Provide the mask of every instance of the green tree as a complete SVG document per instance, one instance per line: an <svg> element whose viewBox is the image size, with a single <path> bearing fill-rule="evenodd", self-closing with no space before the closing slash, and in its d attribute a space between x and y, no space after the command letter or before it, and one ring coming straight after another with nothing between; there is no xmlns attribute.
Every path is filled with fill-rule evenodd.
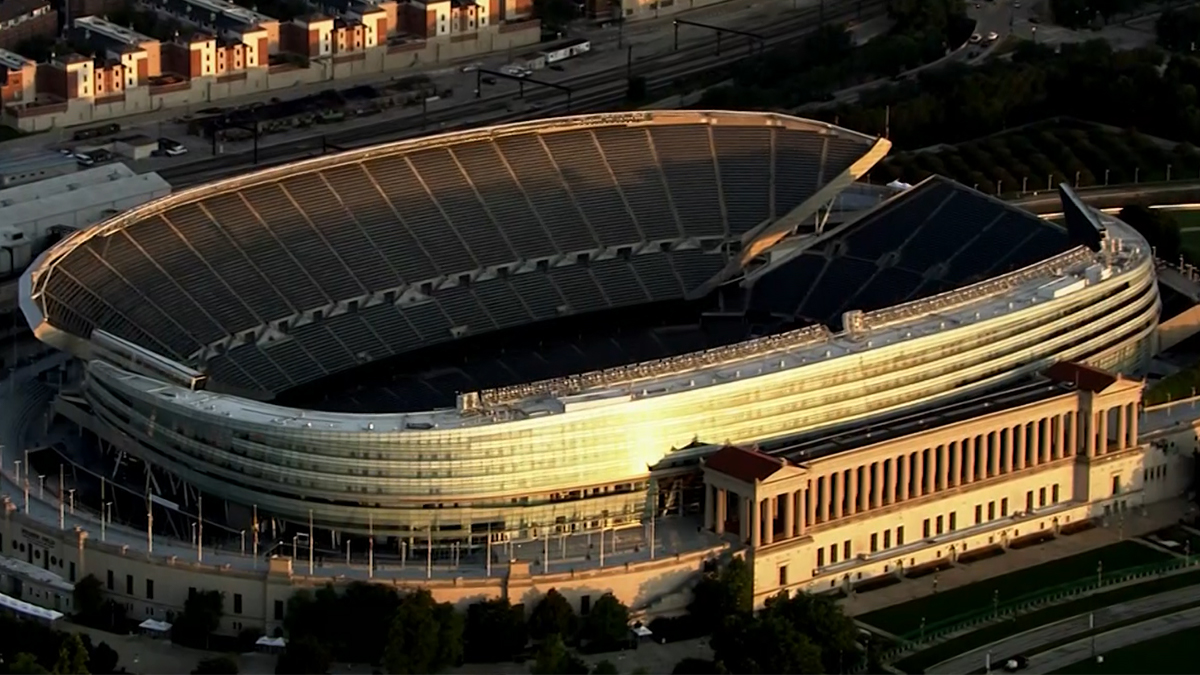
<svg viewBox="0 0 1200 675"><path fill-rule="evenodd" d="M573 638L578 628L578 619L570 603L555 589L550 589L538 603L531 614L529 622L529 634L533 639L540 640L552 634L559 634L565 641Z"/></svg>
<svg viewBox="0 0 1200 675"><path fill-rule="evenodd" d="M615 664L607 660L600 660L591 671L591 675L618 675L619 672Z"/></svg>
<svg viewBox="0 0 1200 675"><path fill-rule="evenodd" d="M751 569L744 559L735 556L729 563L719 570L705 574L693 590L693 599L688 608L689 613L704 625L707 633L717 629L727 616L738 614L749 614L753 607L753 578Z"/></svg>
<svg viewBox="0 0 1200 675"><path fill-rule="evenodd" d="M1173 263L1177 262L1182 251L1181 235L1177 224L1168 212L1136 205L1123 208L1118 214L1118 218L1138 231L1155 250L1155 255L1160 259Z"/></svg>
<svg viewBox="0 0 1200 675"><path fill-rule="evenodd" d="M210 590L193 592L185 601L183 612L177 617L172 627L172 641L187 646L208 648L210 635L220 627L220 622L223 615L223 605L224 597L220 591Z"/></svg>
<svg viewBox="0 0 1200 675"><path fill-rule="evenodd" d="M778 616L752 616L740 614L728 617L723 627L712 636L711 643L716 661L729 672L750 675L774 673L790 673L813 675L828 672L846 672L834 670L827 671L822 664L821 649L797 629Z"/></svg>
<svg viewBox="0 0 1200 675"><path fill-rule="evenodd" d="M14 675L49 675L50 671L41 666L35 656L26 652L20 652L16 656L13 662L7 666L7 672Z"/></svg>
<svg viewBox="0 0 1200 675"><path fill-rule="evenodd" d="M520 608L514 608L506 598L501 598L472 604L467 609L464 633L464 649L466 660L474 662L494 662L510 660L525 647L527 640L527 629Z"/></svg>
<svg viewBox="0 0 1200 675"><path fill-rule="evenodd" d="M836 601L827 596L802 593L789 597L782 593L766 601L761 617L766 621L778 619L779 623L791 627L801 635L807 637L819 651L824 672L837 673L847 672L856 666L862 655L857 644L858 630L851 618L846 616Z"/></svg>
<svg viewBox="0 0 1200 675"><path fill-rule="evenodd" d="M530 669L531 675L588 675L589 669L585 663L567 650L566 646L560 634L556 633L551 633L541 642L533 664Z"/></svg>
<svg viewBox="0 0 1200 675"><path fill-rule="evenodd" d="M88 664L88 653L79 635L75 633L64 638L56 661L53 670L56 675L87 675L89 672L87 668Z"/></svg>
<svg viewBox="0 0 1200 675"><path fill-rule="evenodd" d="M421 589L403 596L391 620L387 641L383 654L383 662L389 673L402 674L435 672L449 666L457 665L462 656L463 620L448 603L437 604L428 590Z"/></svg>
<svg viewBox="0 0 1200 675"><path fill-rule="evenodd" d="M77 617L87 625L92 625L100 617L104 603L103 587L101 581L89 573L75 584L73 592L73 601Z"/></svg>
<svg viewBox="0 0 1200 675"><path fill-rule="evenodd" d="M219 656L205 659L198 662L196 667L191 671L192 675L238 675L239 669L235 660L229 656Z"/></svg>
<svg viewBox="0 0 1200 675"><path fill-rule="evenodd" d="M311 635L295 640L289 640L284 650L278 657L275 672L279 675L323 675L328 672L332 663L332 659L329 649Z"/></svg>
<svg viewBox="0 0 1200 675"><path fill-rule="evenodd" d="M589 614L584 618L580 636L588 641L590 647L600 651L616 649L629 638L629 609L611 593L606 593L595 602Z"/></svg>
<svg viewBox="0 0 1200 675"><path fill-rule="evenodd" d="M102 641L89 651L88 668L95 675L107 675L116 671L119 661L119 654L107 643Z"/></svg>
<svg viewBox="0 0 1200 675"><path fill-rule="evenodd" d="M714 661L692 657L688 657L679 661L672 670L672 675L719 675L723 672ZM884 672L882 671L870 671L873 672Z"/></svg>

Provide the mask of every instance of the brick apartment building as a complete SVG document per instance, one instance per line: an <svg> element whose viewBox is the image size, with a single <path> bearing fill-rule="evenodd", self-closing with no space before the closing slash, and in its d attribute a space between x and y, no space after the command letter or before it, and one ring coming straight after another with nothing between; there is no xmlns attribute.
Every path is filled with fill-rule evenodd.
<svg viewBox="0 0 1200 675"><path fill-rule="evenodd" d="M36 97L37 63L15 53L0 49L0 105L5 105L27 101L33 101Z"/></svg>

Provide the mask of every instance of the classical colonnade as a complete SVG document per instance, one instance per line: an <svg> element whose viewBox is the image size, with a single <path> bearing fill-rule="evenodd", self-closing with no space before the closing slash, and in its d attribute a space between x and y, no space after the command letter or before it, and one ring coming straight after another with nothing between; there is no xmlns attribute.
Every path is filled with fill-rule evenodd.
<svg viewBox="0 0 1200 675"><path fill-rule="evenodd" d="M1089 413L1070 411L1038 417L1014 425L997 418L997 427L955 438L954 433L982 426L977 423L954 425L927 433L921 438L903 438L866 451L861 462L848 467L850 456L836 455L806 463L807 472L775 481L754 484L738 491L719 485L707 485L705 524L720 535L730 523L730 504L736 509L740 537L752 546L769 545L777 541L806 535L808 528L990 479L1076 456L1096 457L1137 446L1139 409L1132 401ZM914 449L914 441L931 443L925 447ZM890 444L900 453L889 456Z"/></svg>

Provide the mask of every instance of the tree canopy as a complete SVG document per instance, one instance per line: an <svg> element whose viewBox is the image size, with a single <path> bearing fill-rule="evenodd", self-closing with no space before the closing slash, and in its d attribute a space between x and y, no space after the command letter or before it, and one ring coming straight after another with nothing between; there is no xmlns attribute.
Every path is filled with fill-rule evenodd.
<svg viewBox="0 0 1200 675"><path fill-rule="evenodd" d="M688 608L689 613L704 625L709 633L719 628L726 617L741 614L749 614L753 608L753 582L752 571L744 559L736 556L726 565L718 570L705 574L693 590L693 599Z"/></svg>
<svg viewBox="0 0 1200 675"><path fill-rule="evenodd" d="M528 633L521 608L513 607L507 599L502 598L472 604L467 609L464 633L464 656L467 661L478 662L496 662L510 660L524 648L528 640Z"/></svg>
<svg viewBox="0 0 1200 675"><path fill-rule="evenodd" d="M611 593L605 593L593 605L590 612L584 617L581 628L581 637L589 643L589 647L594 651L605 651L619 648L629 640L630 633L628 608Z"/></svg>
<svg viewBox="0 0 1200 675"><path fill-rule="evenodd" d="M529 619L529 635L534 639L541 640L553 634L558 634L566 640L574 637L578 629L578 619L572 607L565 597L555 589L550 589L536 605Z"/></svg>
<svg viewBox="0 0 1200 675"><path fill-rule="evenodd" d="M589 669L583 661L568 651L561 635L557 633L551 633L542 641L536 654L534 663L530 668L531 675L588 675Z"/></svg>
<svg viewBox="0 0 1200 675"><path fill-rule="evenodd" d="M428 590L421 589L403 596L398 607L392 617L382 661L390 674L416 674L436 672L450 666L458 665L462 658L463 618L448 604L435 602Z"/></svg>
<svg viewBox="0 0 1200 675"><path fill-rule="evenodd" d="M235 660L229 656L216 656L218 657L207 658L198 662L196 667L191 671L192 675L238 675L239 669Z"/></svg>
<svg viewBox="0 0 1200 675"><path fill-rule="evenodd" d="M199 590L190 594L185 601L183 611L173 622L171 635L172 641L186 646L207 648L211 636L219 627L223 615L224 595L218 590Z"/></svg>
<svg viewBox="0 0 1200 675"><path fill-rule="evenodd" d="M831 598L800 593L791 598L782 593L767 601L763 610L756 615L739 613L728 616L711 641L716 663L727 672L752 674L781 672L809 674L851 672L863 657L856 644L857 631L851 619L843 614L839 605Z"/></svg>

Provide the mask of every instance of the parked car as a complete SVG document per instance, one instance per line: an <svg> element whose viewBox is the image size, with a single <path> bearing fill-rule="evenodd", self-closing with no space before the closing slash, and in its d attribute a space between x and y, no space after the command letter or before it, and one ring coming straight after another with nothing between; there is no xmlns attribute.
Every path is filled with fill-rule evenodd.
<svg viewBox="0 0 1200 675"><path fill-rule="evenodd" d="M166 138L160 138L158 141L159 149L164 155L173 157L182 155L188 152L187 147L176 141Z"/></svg>
<svg viewBox="0 0 1200 675"><path fill-rule="evenodd" d="M1004 670L1008 672L1017 672L1028 667L1028 658L1022 655L1016 655L1006 661L1004 665Z"/></svg>

